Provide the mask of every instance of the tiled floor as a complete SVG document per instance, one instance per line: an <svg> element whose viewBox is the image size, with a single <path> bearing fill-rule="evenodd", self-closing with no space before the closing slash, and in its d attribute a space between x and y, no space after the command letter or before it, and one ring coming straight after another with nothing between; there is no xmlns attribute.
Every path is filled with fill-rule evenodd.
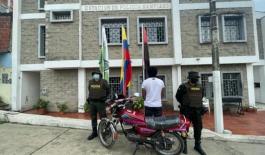
<svg viewBox="0 0 265 155"><path fill-rule="evenodd" d="M225 129L232 131L233 134L252 135L260 135L265 136L265 111L258 111L260 112L253 113L247 112L246 111L244 115L240 115L233 113L224 113L224 125ZM89 114L71 113L66 113L62 115L62 114L54 112L49 112L47 115L58 117L76 118L79 119L90 119L90 118ZM206 128L214 131L214 114L212 113L210 114L205 114L203 118L204 128ZM172 115L176 113L177 112L164 112L164 114L168 115ZM37 114L36 111L32 110L25 113Z"/></svg>
<svg viewBox="0 0 265 155"><path fill-rule="evenodd" d="M245 114L244 115L240 115L228 113L224 113L224 128L228 130L232 131L233 134L252 135L254 135L265 136L265 111L261 111L256 113L245 112ZM209 129L214 130L214 114L208 115L210 114L206 114L203 119L204 124L204 128L208 128Z"/></svg>

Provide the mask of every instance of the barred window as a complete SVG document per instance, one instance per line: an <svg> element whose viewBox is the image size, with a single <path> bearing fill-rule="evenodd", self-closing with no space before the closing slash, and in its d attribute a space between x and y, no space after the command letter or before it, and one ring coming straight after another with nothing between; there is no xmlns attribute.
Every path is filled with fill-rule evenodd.
<svg viewBox="0 0 265 155"><path fill-rule="evenodd" d="M138 36L138 43L142 43L142 23L145 28L146 26L148 38L148 42L152 44L163 43L167 43L167 34L166 29L167 31L166 21L166 17L159 17L149 18L142 17L138 18L138 31L139 29Z"/></svg>
<svg viewBox="0 0 265 155"><path fill-rule="evenodd" d="M109 80L110 91L110 95L113 96L116 92L118 95L120 88L120 77L110 77Z"/></svg>
<svg viewBox="0 0 265 155"><path fill-rule="evenodd" d="M226 97L233 97L242 96L242 89L241 74L239 73L223 73L223 96Z"/></svg>
<svg viewBox="0 0 265 155"><path fill-rule="evenodd" d="M39 25L39 27L38 34L39 32L38 41L38 57L41 58L45 58L45 50L46 44L45 46L46 34L46 29L45 25Z"/></svg>
<svg viewBox="0 0 265 155"><path fill-rule="evenodd" d="M231 42L246 41L245 23L245 20L243 15L224 15L223 18L223 26L224 32L223 30L224 40L226 42Z"/></svg>
<svg viewBox="0 0 265 155"><path fill-rule="evenodd" d="M38 9L40 10L44 10L45 0L38 0Z"/></svg>
<svg viewBox="0 0 265 155"><path fill-rule="evenodd" d="M127 36L128 38L127 23L127 18L111 18L109 19L101 19L101 27L103 27L104 26L106 31L106 35L107 41L109 44L120 45L122 42L122 26L124 26L124 27L127 32ZM100 29L100 43L101 41L101 28Z"/></svg>
<svg viewBox="0 0 265 155"><path fill-rule="evenodd" d="M139 92L141 92L142 88L143 79L142 78L142 74L139 78ZM158 75L157 78L161 79L164 83L166 88L166 76L164 75ZM166 99L166 89L164 89L164 91L162 95L162 99Z"/></svg>
<svg viewBox="0 0 265 155"><path fill-rule="evenodd" d="M9 75L5 73L3 73L2 76L2 83L5 84L11 84L11 79L9 79Z"/></svg>
<svg viewBox="0 0 265 155"><path fill-rule="evenodd" d="M212 85L213 83L209 81L209 78L213 76L212 75L211 73L205 73L201 74L201 82L203 89L203 96L207 98L212 98L213 96L213 85Z"/></svg>
<svg viewBox="0 0 265 155"><path fill-rule="evenodd" d="M208 16L200 16L199 19L200 36L200 43L206 43L211 42L211 36L210 21L210 17Z"/></svg>

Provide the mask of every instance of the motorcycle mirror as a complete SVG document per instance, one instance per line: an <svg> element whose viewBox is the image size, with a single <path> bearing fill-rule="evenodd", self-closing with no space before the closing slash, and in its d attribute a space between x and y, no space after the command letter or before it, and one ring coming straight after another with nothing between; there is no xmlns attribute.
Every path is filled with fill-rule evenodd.
<svg viewBox="0 0 265 155"><path fill-rule="evenodd" d="M135 93L134 94L135 97L139 97L140 95L141 94L137 92Z"/></svg>

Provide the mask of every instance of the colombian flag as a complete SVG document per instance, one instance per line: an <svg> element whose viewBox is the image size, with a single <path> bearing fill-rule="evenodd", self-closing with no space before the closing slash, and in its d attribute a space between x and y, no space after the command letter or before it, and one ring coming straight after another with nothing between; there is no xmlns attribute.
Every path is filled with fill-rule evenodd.
<svg viewBox="0 0 265 155"><path fill-rule="evenodd" d="M130 87L131 83L132 75L132 70L130 54L129 50L127 37L126 34L125 28L122 25L122 59L121 72L120 89L121 93L125 96L127 95L127 88Z"/></svg>

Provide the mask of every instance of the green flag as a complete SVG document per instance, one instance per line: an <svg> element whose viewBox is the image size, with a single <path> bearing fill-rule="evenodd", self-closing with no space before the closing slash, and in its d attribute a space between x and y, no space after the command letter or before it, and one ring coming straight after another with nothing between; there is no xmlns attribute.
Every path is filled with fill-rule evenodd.
<svg viewBox="0 0 265 155"><path fill-rule="evenodd" d="M103 80L104 79L108 81L109 81L109 58L108 49L108 45L106 37L105 27L102 27L102 44L100 53L99 66L101 72L103 76Z"/></svg>

